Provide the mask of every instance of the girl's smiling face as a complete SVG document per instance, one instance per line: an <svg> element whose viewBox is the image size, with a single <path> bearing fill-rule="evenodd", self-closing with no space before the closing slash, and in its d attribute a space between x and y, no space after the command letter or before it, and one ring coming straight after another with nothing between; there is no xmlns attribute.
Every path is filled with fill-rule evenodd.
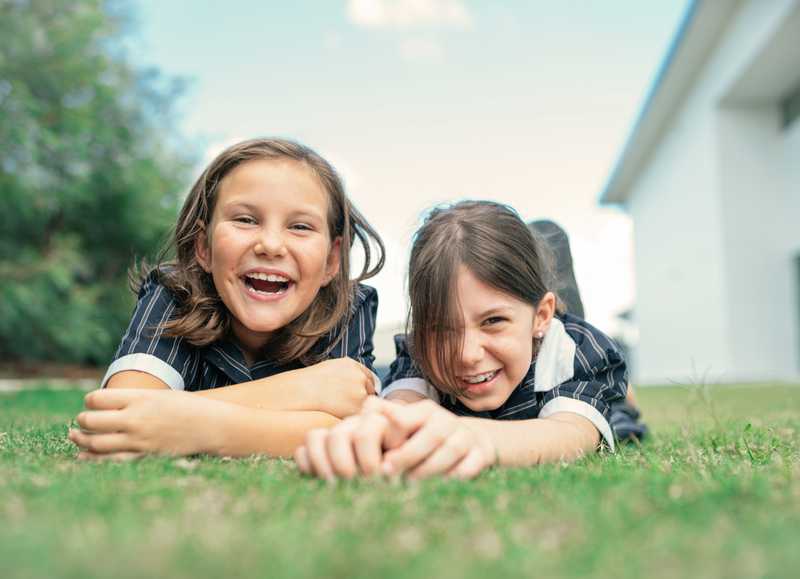
<svg viewBox="0 0 800 579"><path fill-rule="evenodd" d="M311 305L321 287L328 284L338 273L340 261L340 239L331 240L328 218L329 195L313 172L303 164L290 160L263 160L245 161L229 172L221 182L212 218L205 234L198 237L196 248L197 258L204 270L212 276L218 294L232 315L232 330L246 353L254 357L274 332L292 322Z"/></svg>
<svg viewBox="0 0 800 579"><path fill-rule="evenodd" d="M468 269L462 265L458 270L456 285L458 298L464 325L460 361L455 365L457 382L461 389L461 394L457 396L462 403L473 411L494 410L503 405L529 370L533 355L533 339L546 332L555 311L555 296L548 292L536 307L524 302L481 281Z"/></svg>

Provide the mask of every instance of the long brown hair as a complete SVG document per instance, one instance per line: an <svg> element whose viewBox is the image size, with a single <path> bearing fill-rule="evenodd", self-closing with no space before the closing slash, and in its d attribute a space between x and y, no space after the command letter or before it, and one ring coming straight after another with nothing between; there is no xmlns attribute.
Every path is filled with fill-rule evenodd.
<svg viewBox="0 0 800 579"><path fill-rule="evenodd" d="M549 290L550 274L545 249L514 210L507 206L490 201L465 201L432 210L414 237L409 266L410 309L408 327L412 357L424 374L443 392L459 396L463 392L456 379L456 365L461 356L464 325L456 290L456 280L459 267L463 266L484 283L535 307Z"/></svg>
<svg viewBox="0 0 800 579"><path fill-rule="evenodd" d="M323 359L337 342L352 312L356 284L377 274L384 265L385 251L381 238L347 198L341 178L330 164L310 148L290 140L261 138L245 141L234 145L221 152L208 166L193 185L180 212L172 240L161 250L156 268L145 265L139 270L137 287L154 269L161 284L171 291L178 301L177 315L163 325L167 335L184 337L189 343L198 346L208 345L228 335L231 327L231 315L219 296L210 275L205 272L196 258L196 239L203 231L207 231L213 214L222 180L238 165L253 160L291 160L305 165L319 180L329 197L327 222L331 241L341 237L341 254L339 272L329 284L321 289L308 309L276 334L267 346L277 362L299 361L306 365ZM357 239L364 251L364 265L354 280L350 279L350 250ZM319 338L327 334L332 338L326 348L312 348ZM174 259L168 261L166 256L174 249Z"/></svg>

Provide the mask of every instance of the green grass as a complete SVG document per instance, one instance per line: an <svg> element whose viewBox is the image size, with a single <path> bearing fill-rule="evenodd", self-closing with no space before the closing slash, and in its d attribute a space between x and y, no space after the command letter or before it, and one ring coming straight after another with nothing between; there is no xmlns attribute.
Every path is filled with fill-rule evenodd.
<svg viewBox="0 0 800 579"><path fill-rule="evenodd" d="M193 578L230 576L309 577L489 577L509 575L539 577L793 577L800 568L800 386L752 385L733 387L639 389L639 398L655 436L641 448L627 447L615 455L593 456L576 464L488 472L470 483L438 480L417 484L362 481L332 485L300 477L291 462L258 458L244 460L151 458L128 464L84 464L74 461L75 451L65 439L67 424L82 406L82 391L31 391L0 395L0 577L154 577Z"/></svg>

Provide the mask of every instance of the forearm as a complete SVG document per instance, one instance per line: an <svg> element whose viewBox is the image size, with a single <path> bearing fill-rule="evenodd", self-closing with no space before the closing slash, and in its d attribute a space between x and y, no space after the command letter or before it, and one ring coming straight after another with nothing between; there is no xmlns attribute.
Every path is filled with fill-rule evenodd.
<svg viewBox="0 0 800 579"><path fill-rule="evenodd" d="M206 426L214 431L209 445L204 448L198 448L197 451L220 456L231 456L235 457L262 454L279 457L290 457L296 448L303 443L306 433L312 429L331 427L340 420L324 412L304 411L279 411L261 410L233 404L221 404L218 415Z"/></svg>
<svg viewBox="0 0 800 579"><path fill-rule="evenodd" d="M297 384L297 373L303 370L293 370L262 379L213 389L198 391L195 395L214 400L222 401L260 410L285 411L314 411L321 410L320 406L315 399L308 395L307 390Z"/></svg>
<svg viewBox="0 0 800 579"><path fill-rule="evenodd" d="M589 420L576 414L558 413L544 419L534 419L515 421L503 421L466 417L458 418L470 427L479 431L487 437L496 449L498 464L504 466L525 466L562 461L572 461L596 450L600 439L599 433Z"/></svg>

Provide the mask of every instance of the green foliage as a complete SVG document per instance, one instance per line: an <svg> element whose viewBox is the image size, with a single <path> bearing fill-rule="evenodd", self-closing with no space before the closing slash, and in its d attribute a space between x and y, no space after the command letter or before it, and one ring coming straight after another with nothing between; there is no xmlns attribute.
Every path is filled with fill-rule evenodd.
<svg viewBox="0 0 800 579"><path fill-rule="evenodd" d="M185 459L151 458L124 464L78 463L65 433L69 422L81 408L82 391L39 391L0 395L0 521L0 576L10 579L33 577L167 577L199 579L206 577L435 577L439 578L534 577L604 577L666 579L678 577L796 577L800 555L796 546L800 507L800 385L714 388L709 394L681 388L643 389L636 391L655 436L641 447L629 446L614 455L591 456L577 464L490 470L471 482L432 480L417 484L376 480L327 483L301 477L292 462L258 457L239 460L199 457Z"/></svg>
<svg viewBox="0 0 800 579"><path fill-rule="evenodd" d="M0 0L0 243L0 359L55 360L103 364L109 359L130 315L133 297L127 289L126 272L135 257L153 256L173 224L187 167L186 158L175 153L177 140L171 133L171 103L181 88L177 82L165 82L154 70L138 71L128 62L120 42L131 18L118 4L99 0Z"/></svg>

